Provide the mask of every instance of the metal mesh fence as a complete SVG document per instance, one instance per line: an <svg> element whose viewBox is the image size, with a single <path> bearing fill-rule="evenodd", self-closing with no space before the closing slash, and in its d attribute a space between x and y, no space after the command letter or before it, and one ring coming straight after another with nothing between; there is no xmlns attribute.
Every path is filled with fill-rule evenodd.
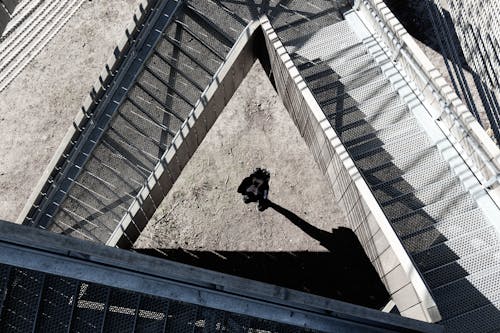
<svg viewBox="0 0 500 333"><path fill-rule="evenodd" d="M499 20L500 12L500 4L496 1L486 1L480 2L461 0L454 0L440 1L435 0L426 2L429 16L432 22L436 36L455 90L471 111L479 122L481 122L481 113L485 112L497 143L500 139L500 105L498 101L500 97L500 87L499 83L500 73L500 48L499 44L500 38ZM464 68L470 70L473 78L473 82L468 83L464 73ZM474 99L471 83L477 91L479 98Z"/></svg>

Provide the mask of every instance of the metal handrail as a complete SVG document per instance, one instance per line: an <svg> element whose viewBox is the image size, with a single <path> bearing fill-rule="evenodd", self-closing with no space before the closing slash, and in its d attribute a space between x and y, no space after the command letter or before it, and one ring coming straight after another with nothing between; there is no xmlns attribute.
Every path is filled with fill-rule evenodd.
<svg viewBox="0 0 500 333"><path fill-rule="evenodd" d="M460 131L462 131L467 142L478 155L480 159L493 175L488 178L482 173L480 173L480 182L485 188L489 188L496 184L500 184L500 169L492 161L488 154L467 126L457 114L455 110L457 106L445 96L441 92L441 91L427 71L423 68L420 62L408 51L408 47L405 42L398 37L398 32L385 21L384 17L377 8L374 0L356 0L354 8L359 8L362 4L366 7L378 25L376 27L379 31L381 35L394 52L392 61L397 61L401 56L411 68L414 74L414 79L418 79L423 84L424 90L428 88L435 100L439 103L441 110L438 114L434 114L433 117L435 122L442 119L445 113L451 121L450 129L456 125ZM400 32L406 32L403 27Z"/></svg>

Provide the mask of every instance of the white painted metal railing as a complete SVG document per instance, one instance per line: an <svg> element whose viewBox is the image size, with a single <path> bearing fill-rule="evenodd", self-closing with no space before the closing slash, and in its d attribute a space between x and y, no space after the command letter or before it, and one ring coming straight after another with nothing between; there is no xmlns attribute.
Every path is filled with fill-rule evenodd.
<svg viewBox="0 0 500 333"><path fill-rule="evenodd" d="M400 65L422 94L425 101L432 107L428 110L438 125L451 135L451 139L460 147L465 159L483 186L489 189L492 196L496 203L500 206L500 150L486 133L457 95L448 84L441 74L433 65L424 53L382 0L356 0L354 8L362 13L365 18L371 21L372 26L389 49L392 54L392 60Z"/></svg>

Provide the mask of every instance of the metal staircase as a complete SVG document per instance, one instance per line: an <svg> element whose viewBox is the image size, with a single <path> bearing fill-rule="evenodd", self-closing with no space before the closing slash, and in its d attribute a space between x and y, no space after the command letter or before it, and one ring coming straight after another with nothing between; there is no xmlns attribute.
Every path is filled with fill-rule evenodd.
<svg viewBox="0 0 500 333"><path fill-rule="evenodd" d="M500 241L497 228L478 201L477 193L472 193L444 155L442 142L431 135L422 120L420 99L401 93L409 84L394 66L377 36L361 37L351 21L343 19L341 13L347 1L274 1L264 4L228 1L199 1L158 1L136 39L124 65L113 77L113 81L98 102L100 106L89 117L87 124L51 176L23 223L83 239L105 243L115 229L195 105L221 65L246 24L253 18L266 14L308 86L369 187L390 223L432 292L448 332L494 332L500 329L499 301ZM9 284L14 293L0 299L5 308L21 307L5 313L4 324L22 317L31 322L37 310L28 304L38 304L46 290L43 276L5 267L0 284ZM97 293L100 299L83 303L81 318L86 318L92 306L102 310L115 295L109 288ZM80 295L82 284L57 281ZM99 313L99 325L106 325L108 310ZM34 292L21 287L32 282ZM132 304L140 304L140 298L133 298ZM137 305L129 307L139 314Z"/></svg>
<svg viewBox="0 0 500 333"><path fill-rule="evenodd" d="M485 319L481 312L494 313L499 299L500 239L493 223L489 221L466 188L462 184L423 127L411 111L413 106L406 104L381 69L383 65L391 60L380 53L370 53L370 47L378 42L374 37L361 40L352 29L350 22L342 21L285 44L297 67L367 182L390 222L430 288L439 309L448 332L493 332L500 328L500 316L496 314Z"/></svg>
<svg viewBox="0 0 500 333"><path fill-rule="evenodd" d="M162 13L146 25L138 39L136 53L126 75L117 74L116 79L109 88L110 92L103 98L101 109L94 114L86 127L81 129L81 136L64 163L52 177L52 185L40 196L39 201L24 222L38 227L84 239L105 243L116 227L132 201L164 153L206 87L225 58L244 26L228 12L210 1L200 1L190 4L160 1L155 10Z"/></svg>

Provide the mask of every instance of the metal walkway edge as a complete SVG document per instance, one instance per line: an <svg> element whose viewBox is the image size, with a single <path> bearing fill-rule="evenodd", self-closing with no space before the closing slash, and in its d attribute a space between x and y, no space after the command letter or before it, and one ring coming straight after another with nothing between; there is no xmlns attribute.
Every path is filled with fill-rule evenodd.
<svg viewBox="0 0 500 333"><path fill-rule="evenodd" d="M381 332L433 333L441 332L441 327L385 313L257 282L234 277L181 264L75 239L5 222L0 222L0 329L4 332L170 332L174 333L191 332L297 332Z"/></svg>

